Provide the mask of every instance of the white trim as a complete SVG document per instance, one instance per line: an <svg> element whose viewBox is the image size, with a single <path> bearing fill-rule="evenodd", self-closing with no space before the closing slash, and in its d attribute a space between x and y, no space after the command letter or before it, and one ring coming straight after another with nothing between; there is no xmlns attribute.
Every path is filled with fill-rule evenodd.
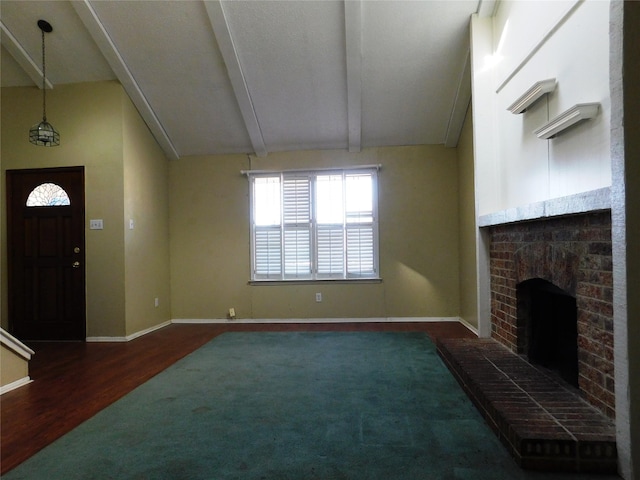
<svg viewBox="0 0 640 480"><path fill-rule="evenodd" d="M232 324L236 323L249 324L258 323L262 324L295 323L313 324L320 323L387 323L410 322L421 322L425 323L442 322L461 322L460 317L368 317L366 318L304 318L268 319L260 318L254 319L248 318L231 320L227 318L207 319L188 319L184 318L172 319L171 323L178 324Z"/></svg>
<svg viewBox="0 0 640 480"><path fill-rule="evenodd" d="M94 343L115 342L126 342L128 341L126 337L119 337L101 336L97 336L95 337L87 337L86 340L87 343Z"/></svg>
<svg viewBox="0 0 640 480"><path fill-rule="evenodd" d="M468 50L466 55L465 62L458 80L458 85L447 126L444 142L445 147L449 148L453 148L457 147L458 143L464 124L471 100L471 61L470 50Z"/></svg>
<svg viewBox="0 0 640 480"><path fill-rule="evenodd" d="M127 336L125 340L129 341L142 336L170 325L172 321L168 320L158 325L157 325L140 331Z"/></svg>
<svg viewBox="0 0 640 480"><path fill-rule="evenodd" d="M315 170L288 170L259 175L253 171L245 172L250 183L249 189L251 244L251 283L263 281L298 281L369 279L379 279L378 173L379 165ZM342 194L346 200L350 191L349 176L367 177L371 185L371 211L369 216L365 210L351 212L355 214L365 214L359 221L351 219L347 200L339 202L341 218L333 220L334 224L323 224L317 214L319 207L325 204L328 198L322 198L319 187L322 177L331 173L339 178ZM330 252L330 261L335 254L342 261L326 265L324 256L327 238L323 233L327 227L341 231L341 236L331 237L330 246L335 239L341 248ZM270 196L273 200L267 222L261 222L255 215L261 202L269 203ZM299 263L301 271L288 272L290 254L308 259L306 264ZM261 180L272 182L273 188L266 192L267 198L258 186ZM296 219L287 215L288 208L296 209ZM365 262L358 263L351 260L363 258ZM296 233L295 237L289 236L292 231ZM298 239L297 232L304 235Z"/></svg>
<svg viewBox="0 0 640 480"><path fill-rule="evenodd" d="M478 333L479 338L491 338L491 294L490 271L490 236L488 230L480 228L479 219L476 219L476 265L477 299Z"/></svg>
<svg viewBox="0 0 640 480"><path fill-rule="evenodd" d="M490 189L485 188L484 179L496 177L500 175L498 162L493 160L498 158L497 139L497 113L491 93L494 74L484 68L484 57L493 54L492 42L493 36L493 19L472 14L470 32L471 42L473 146L473 160L476 236L476 271L478 330L481 338L489 338L491 333L491 323L490 310L491 304L488 232L480 228L481 224L481 200L488 199L490 203L498 203L500 199L496 188ZM485 162L484 157L491 160Z"/></svg>
<svg viewBox="0 0 640 480"><path fill-rule="evenodd" d="M319 284L378 284L383 282L383 278L379 277L351 277L347 278L332 278L306 279L294 279L272 280L249 280L247 283L252 286L263 286L286 285L292 285L296 284L300 285Z"/></svg>
<svg viewBox="0 0 640 480"><path fill-rule="evenodd" d="M0 388L0 395L2 395L8 392L33 382L33 380L28 376L27 376L20 379L10 383L1 387Z"/></svg>
<svg viewBox="0 0 640 480"><path fill-rule="evenodd" d="M140 331L127 336L121 337L102 336L90 337L86 337L86 342L100 343L107 342L127 342L145 335L170 325L173 322L169 320L160 324Z"/></svg>
<svg viewBox="0 0 640 480"><path fill-rule="evenodd" d="M369 164L365 165L357 165L341 167L330 167L306 169L296 169L274 170L241 170L240 173L247 176L255 175L270 174L303 173L330 172L334 172L358 170L373 170L380 171L382 167L382 164Z"/></svg>
<svg viewBox="0 0 640 480"><path fill-rule="evenodd" d="M478 17L493 17L498 4L498 0L480 0L478 7L477 12Z"/></svg>
<svg viewBox="0 0 640 480"><path fill-rule="evenodd" d="M0 328L0 343L27 361L31 359L31 356L35 354L35 352L27 346L10 334L3 329Z"/></svg>

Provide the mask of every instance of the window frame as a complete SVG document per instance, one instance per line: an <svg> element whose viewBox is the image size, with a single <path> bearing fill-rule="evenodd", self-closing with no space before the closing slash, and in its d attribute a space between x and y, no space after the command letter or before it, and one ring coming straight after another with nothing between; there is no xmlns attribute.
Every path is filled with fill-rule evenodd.
<svg viewBox="0 0 640 480"><path fill-rule="evenodd" d="M378 173L381 166L363 166L340 168L314 169L242 171L249 178L250 242L251 267L250 284L271 283L283 283L337 281L353 282L362 281L380 281L379 261ZM343 236L342 247L343 264L341 273L320 273L318 257L319 245L318 232L329 229L331 224L319 224L317 213L317 176L341 175L344 192L347 177L363 174L371 175L371 222L348 222L347 217L346 194L342 204L343 223L334 225L336 230L340 228ZM285 223L284 214L284 193L285 179L309 178L309 210L308 230L310 238L309 247L310 271L301 275L291 274L286 271L285 244L285 234L296 229L306 230L306 224ZM256 226L255 217L255 179L278 176L280 184L280 224ZM371 271L366 273L349 271L347 248L347 236L349 232L369 227L372 245L371 254ZM280 255L280 273L258 273L257 268L256 235L258 231L279 231Z"/></svg>

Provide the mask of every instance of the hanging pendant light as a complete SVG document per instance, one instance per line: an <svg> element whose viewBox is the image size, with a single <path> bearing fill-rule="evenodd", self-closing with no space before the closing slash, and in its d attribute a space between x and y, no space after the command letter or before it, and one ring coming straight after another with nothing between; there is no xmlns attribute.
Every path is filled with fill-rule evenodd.
<svg viewBox="0 0 640 480"><path fill-rule="evenodd" d="M60 143L60 135L56 129L51 124L47 122L46 113L46 74L45 51L45 33L50 33L53 29L51 25L45 20L38 20L37 24L42 33L42 81L43 103L43 118L41 122L33 126L29 132L29 140L31 144L42 146L58 146Z"/></svg>

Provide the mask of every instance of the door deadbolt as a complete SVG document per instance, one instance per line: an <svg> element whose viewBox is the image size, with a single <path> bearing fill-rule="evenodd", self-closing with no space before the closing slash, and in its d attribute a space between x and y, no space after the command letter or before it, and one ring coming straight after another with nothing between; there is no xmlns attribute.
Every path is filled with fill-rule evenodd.
<svg viewBox="0 0 640 480"><path fill-rule="evenodd" d="M78 254L79 252L80 254L80 247L75 247L74 249L74 253Z"/></svg>

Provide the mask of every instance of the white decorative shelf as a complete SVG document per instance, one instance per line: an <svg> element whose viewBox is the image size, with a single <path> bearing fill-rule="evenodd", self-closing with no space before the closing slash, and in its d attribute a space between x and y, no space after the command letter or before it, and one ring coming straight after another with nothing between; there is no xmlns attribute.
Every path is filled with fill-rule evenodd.
<svg viewBox="0 0 640 480"><path fill-rule="evenodd" d="M515 114L520 114L524 112L539 99L544 95L555 90L557 83L555 78L544 80L537 82L522 95L511 105L506 109Z"/></svg>
<svg viewBox="0 0 640 480"><path fill-rule="evenodd" d="M584 104L578 104L572 107L550 121L538 129L534 131L538 138L543 139L549 139L568 128L581 121L595 117L598 112L600 104L598 103L586 103Z"/></svg>

